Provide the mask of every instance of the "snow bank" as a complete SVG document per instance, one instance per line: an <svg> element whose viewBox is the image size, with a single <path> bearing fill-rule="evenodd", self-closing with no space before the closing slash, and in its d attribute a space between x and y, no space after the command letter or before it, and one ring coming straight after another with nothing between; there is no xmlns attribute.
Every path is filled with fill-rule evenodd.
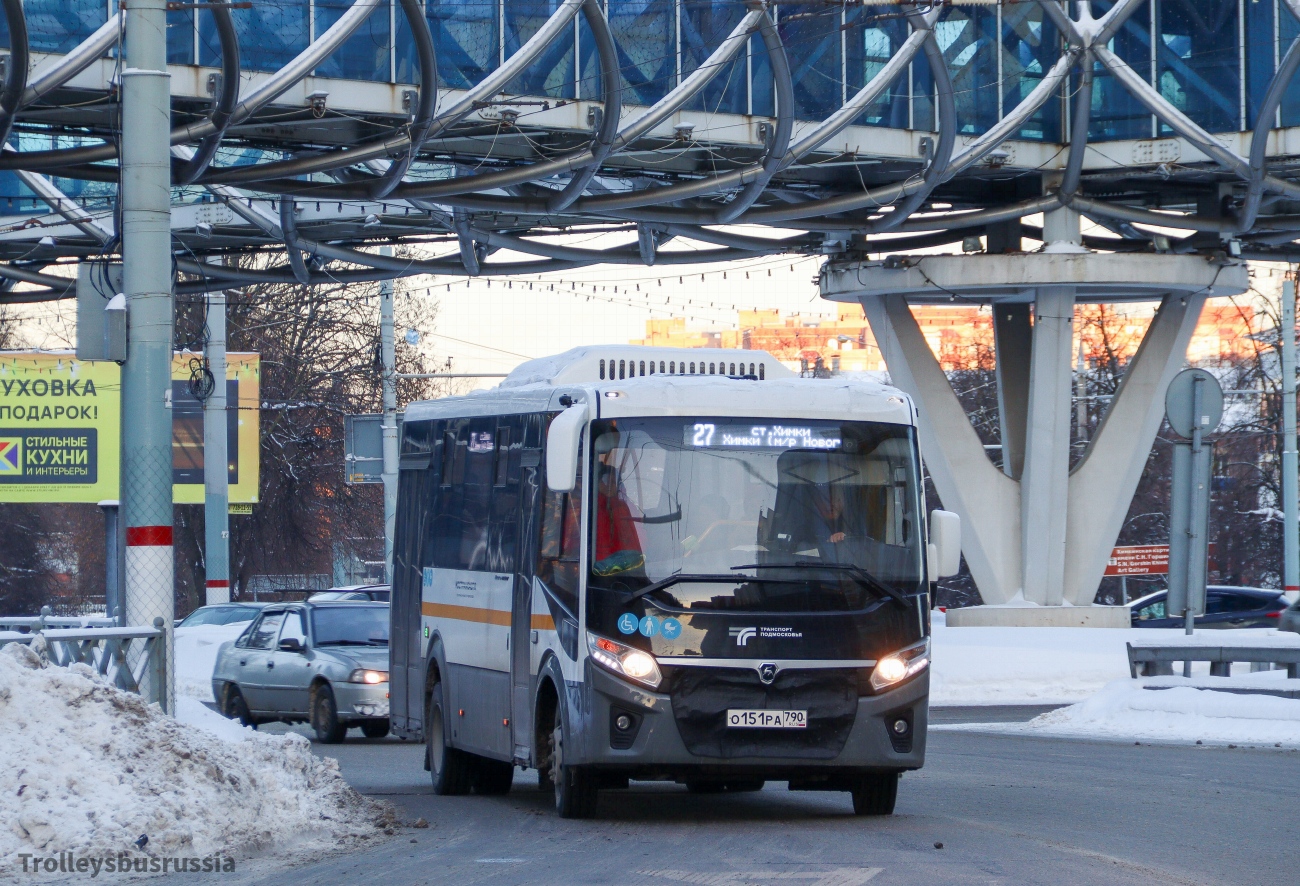
<svg viewBox="0 0 1300 886"><path fill-rule="evenodd" d="M932 621L932 705L1033 704L1066 704L1079 701L1099 692L1112 681L1129 678L1126 643L1187 642L1203 645L1234 644L1300 646L1300 635L1268 629L1228 630L1199 630L1189 639L1181 629L1120 629L1033 627L948 627L937 620ZM1208 674L1208 663L1194 664L1193 674ZM1239 672L1248 666L1236 665Z"/></svg>
<svg viewBox="0 0 1300 886"><path fill-rule="evenodd" d="M176 628L175 635L174 665L177 697L185 696L203 701L214 701L211 679L218 651L222 643L236 640L248 626L248 621L229 625L204 625Z"/></svg>
<svg viewBox="0 0 1300 886"><path fill-rule="evenodd" d="M1285 671L1274 671L1237 678L1158 678L1115 680L1086 701L1050 712L1024 723L930 725L935 730L976 731L1013 734L1171 743L1193 743L1300 748L1300 700L1263 695L1234 694L1203 687L1227 688L1284 682Z"/></svg>
<svg viewBox="0 0 1300 886"><path fill-rule="evenodd" d="M24 646L12 644L0 649L0 870L14 870L20 853L48 854L66 851L85 855L135 851L134 841L147 834L146 853L161 856L203 856L219 852L237 858L274 846L278 855L319 852L378 836L376 821L389 814L385 808L355 792L342 780L336 761L314 757L309 741L297 735L266 736L224 720L189 695L178 698L179 713L202 728L170 718L135 695L115 689L86 666L42 667L36 655Z"/></svg>

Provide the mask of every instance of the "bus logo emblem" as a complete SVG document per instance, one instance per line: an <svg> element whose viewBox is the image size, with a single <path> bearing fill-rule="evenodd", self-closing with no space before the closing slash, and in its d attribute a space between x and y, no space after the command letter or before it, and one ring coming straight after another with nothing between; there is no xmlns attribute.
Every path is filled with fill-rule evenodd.
<svg viewBox="0 0 1300 886"><path fill-rule="evenodd" d="M777 674L778 669L776 664L768 662L760 665L757 670L760 681L765 685L769 685L773 683Z"/></svg>
<svg viewBox="0 0 1300 886"><path fill-rule="evenodd" d="M742 647L746 646L749 640L758 634L756 627L733 627L729 629L729 634L736 639L736 644Z"/></svg>

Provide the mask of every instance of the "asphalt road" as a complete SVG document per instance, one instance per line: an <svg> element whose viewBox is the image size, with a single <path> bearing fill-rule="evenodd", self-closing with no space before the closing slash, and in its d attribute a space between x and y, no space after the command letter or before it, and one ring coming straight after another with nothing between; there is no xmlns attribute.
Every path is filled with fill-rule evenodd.
<svg viewBox="0 0 1300 886"><path fill-rule="evenodd" d="M896 815L884 819L854 818L847 793L790 793L780 782L754 794L698 796L674 785L635 783L630 790L603 792L597 821L560 820L530 774L517 774L514 791L506 797L438 797L431 794L419 747L393 740L370 742L355 738L340 746L318 746L318 752L336 757L355 788L395 803L404 822L427 819L429 829L400 828L392 839L360 853L343 854L286 869L271 860L242 862L238 872L219 877L222 884L362 883L378 878L385 884L691 884L695 886L946 884L1243 884L1295 884L1296 813L1300 791L1300 754L1291 751L1155 746L942 732L931 732L927 766L903 777ZM1027 720L1043 708L936 709L939 722Z"/></svg>

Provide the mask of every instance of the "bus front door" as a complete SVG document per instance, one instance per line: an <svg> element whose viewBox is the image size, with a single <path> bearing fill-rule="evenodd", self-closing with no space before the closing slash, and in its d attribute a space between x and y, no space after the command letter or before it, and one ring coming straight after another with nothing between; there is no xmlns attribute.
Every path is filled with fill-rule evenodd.
<svg viewBox="0 0 1300 886"><path fill-rule="evenodd" d="M517 566L512 604L511 635L511 724L513 756L517 762L529 759L532 742L532 606L535 562L537 558L538 527L541 505L541 449L525 448L521 454L520 517L518 528Z"/></svg>

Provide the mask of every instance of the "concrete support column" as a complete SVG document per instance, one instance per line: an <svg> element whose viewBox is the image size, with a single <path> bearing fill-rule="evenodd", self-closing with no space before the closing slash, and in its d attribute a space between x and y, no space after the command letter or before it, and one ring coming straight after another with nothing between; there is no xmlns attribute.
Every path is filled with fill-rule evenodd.
<svg viewBox="0 0 1300 886"><path fill-rule="evenodd" d="M1022 488L1022 555L1023 596L1029 601L1045 605L1059 605L1063 600L1066 523L1065 503L1068 492L1069 456L1072 422L1071 393L1072 372L1074 288L1052 286L1039 288L1035 304Z"/></svg>
<svg viewBox="0 0 1300 886"><path fill-rule="evenodd" d="M926 341L903 295L862 298L863 309L889 368L892 383L909 394L920 405L919 434L923 458L945 508L962 516L963 554L986 603L1006 603L1020 586L1020 485L993 466L937 360Z"/></svg>
<svg viewBox="0 0 1300 886"><path fill-rule="evenodd" d="M1065 598L1075 605L1091 605L1104 572L1106 560L1118 536L1146 464L1146 458L1164 417L1164 396L1170 382L1183 367L1186 351L1207 295L1203 292L1165 296L1134 358L1129 362L1119 387L1083 457L1070 475L1067 506L1069 531L1064 574Z"/></svg>
<svg viewBox="0 0 1300 886"><path fill-rule="evenodd" d="M173 709L171 634L174 615L171 378L173 322L172 261L170 225L170 92L166 61L166 0L133 0L126 10L125 37L126 66L122 73L121 214L125 292L129 311L129 351L122 375L123 422L123 506L126 529L125 584L125 619L130 626L152 626L158 618L164 627L168 660L153 673L163 674L162 686L149 677L145 696L169 712Z"/></svg>

